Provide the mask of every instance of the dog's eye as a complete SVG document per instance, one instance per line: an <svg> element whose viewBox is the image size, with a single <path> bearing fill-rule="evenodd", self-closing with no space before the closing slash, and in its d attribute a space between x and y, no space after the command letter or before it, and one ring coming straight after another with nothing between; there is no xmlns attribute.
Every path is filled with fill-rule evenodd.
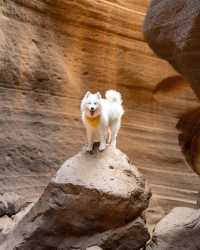
<svg viewBox="0 0 200 250"><path fill-rule="evenodd" d="M94 102L94 105L97 105L97 102Z"/></svg>
<svg viewBox="0 0 200 250"><path fill-rule="evenodd" d="M91 102L86 103L89 105L91 105Z"/></svg>

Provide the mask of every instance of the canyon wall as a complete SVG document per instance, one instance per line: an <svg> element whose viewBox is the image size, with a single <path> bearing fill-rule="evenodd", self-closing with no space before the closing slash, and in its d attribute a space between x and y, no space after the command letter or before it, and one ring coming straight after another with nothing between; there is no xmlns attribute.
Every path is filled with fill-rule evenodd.
<svg viewBox="0 0 200 250"><path fill-rule="evenodd" d="M13 191L24 196L31 201L37 199L61 163L79 150L86 141L83 127L80 121L79 106L81 98L87 90L103 92L109 88L113 88L121 91L124 100L125 114L118 141L119 148L126 153L138 168L143 172L150 184L155 197L165 212L178 205L194 207L200 186L199 178L190 168L185 161L178 139L180 132L176 127L181 117L191 109L198 107L198 101L189 84L166 62L158 58L148 46L143 37L143 24L149 0L104 0L100 1L90 0L58 0L54 1L44 0L5 0L0 3L0 148L0 193Z"/></svg>
<svg viewBox="0 0 200 250"><path fill-rule="evenodd" d="M198 99L200 98L200 87L199 83L200 75L199 67L200 65L199 61L200 53L199 55L200 47L199 35L200 23L200 1L189 1L185 0L181 1L165 0L167 1L153 0L149 8L144 27L144 33L149 44L158 56L166 60L188 80ZM193 108L188 108L188 112L183 115L178 124L178 128L182 131L179 140L186 160L196 173L200 174L199 156L200 148L200 143L199 126L200 122L199 118L200 106Z"/></svg>

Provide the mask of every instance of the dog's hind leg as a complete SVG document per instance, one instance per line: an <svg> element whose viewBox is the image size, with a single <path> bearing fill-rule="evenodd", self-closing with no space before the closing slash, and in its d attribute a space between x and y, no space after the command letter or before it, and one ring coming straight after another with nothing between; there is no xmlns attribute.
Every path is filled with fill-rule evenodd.
<svg viewBox="0 0 200 250"><path fill-rule="evenodd" d="M100 142L99 151L101 152L105 150L106 149L106 145L107 133L105 133L106 129L102 129L102 131L100 131Z"/></svg>
<svg viewBox="0 0 200 250"><path fill-rule="evenodd" d="M116 147L116 140L121 124L121 119L115 119L117 120L113 120L110 125L111 131L111 140L110 144L114 147Z"/></svg>
<svg viewBox="0 0 200 250"><path fill-rule="evenodd" d="M109 126L106 140L107 145L108 144L112 143L111 142L111 129L109 124Z"/></svg>

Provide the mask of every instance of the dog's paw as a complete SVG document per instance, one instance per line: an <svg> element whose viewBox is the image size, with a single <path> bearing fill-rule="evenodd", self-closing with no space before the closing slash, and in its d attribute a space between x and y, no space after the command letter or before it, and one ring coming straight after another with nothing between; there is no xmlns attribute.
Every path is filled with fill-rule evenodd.
<svg viewBox="0 0 200 250"><path fill-rule="evenodd" d="M99 149L100 152L103 152L106 148L106 144L100 144Z"/></svg>
<svg viewBox="0 0 200 250"><path fill-rule="evenodd" d="M87 150L87 153L91 155L95 153L94 152L93 150Z"/></svg>
<svg viewBox="0 0 200 250"><path fill-rule="evenodd" d="M86 150L87 153L91 154L95 153L93 151L93 148L89 147L87 147Z"/></svg>

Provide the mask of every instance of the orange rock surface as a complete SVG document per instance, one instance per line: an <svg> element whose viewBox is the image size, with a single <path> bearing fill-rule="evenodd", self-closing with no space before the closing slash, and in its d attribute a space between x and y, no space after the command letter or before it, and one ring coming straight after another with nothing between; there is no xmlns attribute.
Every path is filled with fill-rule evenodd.
<svg viewBox="0 0 200 250"><path fill-rule="evenodd" d="M156 57L143 39L143 24L149 0L117 0L113 1L79 0L74 1L68 0L51 1L43 0L7 0L0 3L0 130L0 192L13 191L23 195L30 200L37 198L59 166L66 159L77 152L86 141L83 127L80 121L79 103L86 90L105 92L109 87L121 91L124 100L125 114L118 141L119 148L126 153L138 168L144 173L152 188L154 196L158 198L159 204L166 212L174 206L182 205L194 207L196 203L197 192L200 188L199 177L186 165L178 140L179 132L176 126L183 114L192 108L197 107L197 100L188 83L183 80L168 63Z"/></svg>

